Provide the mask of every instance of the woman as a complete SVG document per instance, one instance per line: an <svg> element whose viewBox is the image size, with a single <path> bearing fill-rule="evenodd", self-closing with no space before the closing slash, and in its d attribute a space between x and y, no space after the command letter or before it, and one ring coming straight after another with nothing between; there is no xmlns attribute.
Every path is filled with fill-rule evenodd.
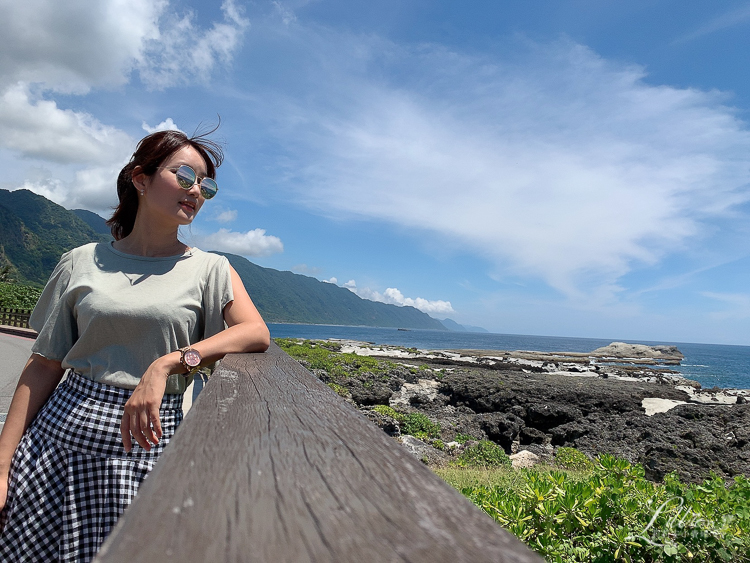
<svg viewBox="0 0 750 563"><path fill-rule="evenodd" d="M216 194L215 171L223 157L220 147L202 136L189 138L181 132L163 131L144 137L117 179L119 204L109 222L115 242L85 245L62 255L29 321L39 334L17 386L0 439L0 528L0 561L89 561L133 497L182 419L182 396L195 370L230 353L267 350L270 334L238 276L224 257L188 247L178 239L178 227L190 224L205 202ZM68 377L58 385L67 369Z"/></svg>

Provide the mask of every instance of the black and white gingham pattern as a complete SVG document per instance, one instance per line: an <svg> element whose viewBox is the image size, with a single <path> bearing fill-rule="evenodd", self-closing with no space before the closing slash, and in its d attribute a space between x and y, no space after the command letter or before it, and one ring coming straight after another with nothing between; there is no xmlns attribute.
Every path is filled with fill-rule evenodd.
<svg viewBox="0 0 750 563"><path fill-rule="evenodd" d="M6 507L0 514L0 561L90 561L120 516L133 499L140 484L152 468L182 419L182 395L166 395L159 410L164 436L149 453L134 442L132 453L126 454L122 445L119 427L124 405L132 391L93 382L73 373L58 388L40 412L23 438L13 458Z"/></svg>

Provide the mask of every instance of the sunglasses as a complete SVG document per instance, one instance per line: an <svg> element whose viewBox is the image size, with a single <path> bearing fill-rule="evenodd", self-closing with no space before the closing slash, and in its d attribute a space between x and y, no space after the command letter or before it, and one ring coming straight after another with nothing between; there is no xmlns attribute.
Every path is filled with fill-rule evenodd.
<svg viewBox="0 0 750 563"><path fill-rule="evenodd" d="M170 171L175 174L179 186L185 190L190 190L198 182L202 196L207 200L212 198L218 193L218 186L214 179L207 177L199 178L196 172L189 165L181 165L175 168L169 167L159 167Z"/></svg>

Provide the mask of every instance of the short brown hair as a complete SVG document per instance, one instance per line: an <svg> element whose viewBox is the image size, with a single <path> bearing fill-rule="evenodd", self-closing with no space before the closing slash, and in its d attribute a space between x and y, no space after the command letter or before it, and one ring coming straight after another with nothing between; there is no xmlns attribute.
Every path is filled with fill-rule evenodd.
<svg viewBox="0 0 750 563"><path fill-rule="evenodd" d="M216 171L223 161L223 151L220 145L205 137L216 129L207 133L195 135L191 137L180 131L171 130L155 132L143 138L138 144L128 164L120 171L117 181L117 191L119 203L107 223L115 240L119 240L127 236L132 232L138 209L138 200L137 191L132 182L132 173L139 165L147 176L153 175L161 164L173 154L186 146L190 146L198 152L206 163L208 177L215 179Z"/></svg>

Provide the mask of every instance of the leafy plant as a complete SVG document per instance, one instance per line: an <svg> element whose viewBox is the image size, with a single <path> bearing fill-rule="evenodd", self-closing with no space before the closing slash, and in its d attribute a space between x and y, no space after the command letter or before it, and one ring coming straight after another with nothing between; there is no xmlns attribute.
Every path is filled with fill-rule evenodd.
<svg viewBox="0 0 750 563"><path fill-rule="evenodd" d="M654 561L676 563L684 560L750 562L750 480L739 476L729 485L716 475L700 484L683 484L675 474L669 475L661 485L645 480L643 467L603 454L596 461L592 470L583 478L572 478L571 474L557 470L551 471L521 470L523 482L517 486L475 485L463 488L462 492L501 524L549 561L576 562Z"/></svg>

